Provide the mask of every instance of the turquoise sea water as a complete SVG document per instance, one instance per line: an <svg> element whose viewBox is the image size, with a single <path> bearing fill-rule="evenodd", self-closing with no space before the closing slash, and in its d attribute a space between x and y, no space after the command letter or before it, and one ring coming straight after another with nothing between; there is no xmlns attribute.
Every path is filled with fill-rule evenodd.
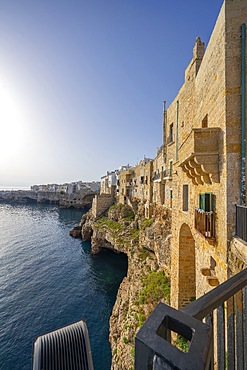
<svg viewBox="0 0 247 370"><path fill-rule="evenodd" d="M80 219L83 212L79 210L63 209L47 205L14 205L0 203L0 370L31 370L32 345L33 339L37 336L84 318L88 327L95 370L109 370L111 363L111 353L108 339L109 331L109 319L119 285L127 271L127 258L123 255L118 255L111 252L103 252L96 256L92 256L89 251L90 244L69 237L69 231Z"/></svg>

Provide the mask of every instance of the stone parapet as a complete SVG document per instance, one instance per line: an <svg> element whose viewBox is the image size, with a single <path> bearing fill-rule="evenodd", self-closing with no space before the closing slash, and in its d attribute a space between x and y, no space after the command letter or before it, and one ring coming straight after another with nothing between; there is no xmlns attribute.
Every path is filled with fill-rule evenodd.
<svg viewBox="0 0 247 370"><path fill-rule="evenodd" d="M108 194L101 194L95 196L92 203L92 214L94 218L98 218L101 215L114 203L115 199L112 195Z"/></svg>

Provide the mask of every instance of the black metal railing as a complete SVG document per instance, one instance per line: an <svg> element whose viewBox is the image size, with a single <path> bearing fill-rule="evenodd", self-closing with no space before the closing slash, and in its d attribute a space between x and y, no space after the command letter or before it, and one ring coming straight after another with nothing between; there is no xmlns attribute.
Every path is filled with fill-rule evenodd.
<svg viewBox="0 0 247 370"><path fill-rule="evenodd" d="M247 369L247 269L245 269L200 298L180 310L177 310L163 303L159 303L137 334L135 341L135 370L164 370L179 369L200 370ZM188 352L183 352L173 344L171 339L174 335L183 337L188 343Z"/></svg>
<svg viewBox="0 0 247 370"><path fill-rule="evenodd" d="M207 212L198 208L195 208L195 229L201 233L205 238L215 238L215 220L214 213L212 212Z"/></svg>
<svg viewBox="0 0 247 370"><path fill-rule="evenodd" d="M242 205L236 205L236 236L240 237L243 240L247 242L247 207Z"/></svg>

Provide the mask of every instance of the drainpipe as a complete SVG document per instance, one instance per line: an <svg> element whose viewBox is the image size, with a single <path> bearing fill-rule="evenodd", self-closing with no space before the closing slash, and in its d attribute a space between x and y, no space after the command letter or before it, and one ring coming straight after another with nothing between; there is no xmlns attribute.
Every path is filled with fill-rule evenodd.
<svg viewBox="0 0 247 370"><path fill-rule="evenodd" d="M176 105L176 161L178 161L178 126L179 110L179 100L177 100Z"/></svg>
<svg viewBox="0 0 247 370"><path fill-rule="evenodd" d="M166 160L167 148L167 114L166 105L166 101L164 101L163 104L163 153Z"/></svg>
<svg viewBox="0 0 247 370"><path fill-rule="evenodd" d="M242 205L246 203L245 197L246 187L245 183L246 161L246 25L242 24L241 28L242 44L242 51L241 74L241 185L240 204L243 204Z"/></svg>

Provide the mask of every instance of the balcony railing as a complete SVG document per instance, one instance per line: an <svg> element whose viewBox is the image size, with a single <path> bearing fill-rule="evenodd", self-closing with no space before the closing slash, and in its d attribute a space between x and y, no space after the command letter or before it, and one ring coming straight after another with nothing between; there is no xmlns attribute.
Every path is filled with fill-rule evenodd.
<svg viewBox="0 0 247 370"><path fill-rule="evenodd" d="M246 370L247 364L247 268L200 298L182 309L178 311L167 305L159 303L137 334L135 341L135 370L183 370L187 369L192 370L209 370L240 369ZM178 335L187 341L188 347L187 351L183 352L171 343L171 338Z"/></svg>
<svg viewBox="0 0 247 370"><path fill-rule="evenodd" d="M210 239L215 238L215 216L213 212L205 212L204 210L197 208L195 208L195 229L201 233L205 238L209 238Z"/></svg>
<svg viewBox="0 0 247 370"><path fill-rule="evenodd" d="M247 242L247 207L245 206L240 205L236 205L236 236Z"/></svg>
<svg viewBox="0 0 247 370"><path fill-rule="evenodd" d="M172 169L167 169L169 170L165 170L163 174L164 174L163 178L166 179L172 178Z"/></svg>
<svg viewBox="0 0 247 370"><path fill-rule="evenodd" d="M155 175L154 173L153 180L153 181L157 181L161 179L161 174L160 173L156 173Z"/></svg>

